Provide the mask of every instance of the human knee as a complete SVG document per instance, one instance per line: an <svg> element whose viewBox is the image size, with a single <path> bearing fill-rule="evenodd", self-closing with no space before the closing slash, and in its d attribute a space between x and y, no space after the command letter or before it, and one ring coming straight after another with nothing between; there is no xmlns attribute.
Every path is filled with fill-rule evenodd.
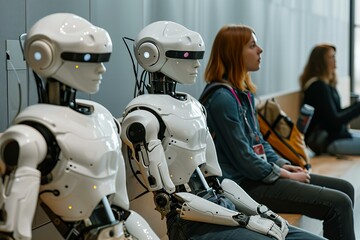
<svg viewBox="0 0 360 240"><path fill-rule="evenodd" d="M340 192L344 193L350 198L352 206L354 205L354 197L355 191L353 185L349 182L345 180L339 180L341 185L340 186L338 189L340 190Z"/></svg>
<svg viewBox="0 0 360 240"><path fill-rule="evenodd" d="M335 209L339 209L340 212L343 212L349 210L347 209L352 209L353 205L352 199L346 194L340 191L334 191L334 192L329 199L333 200L332 201L332 204Z"/></svg>

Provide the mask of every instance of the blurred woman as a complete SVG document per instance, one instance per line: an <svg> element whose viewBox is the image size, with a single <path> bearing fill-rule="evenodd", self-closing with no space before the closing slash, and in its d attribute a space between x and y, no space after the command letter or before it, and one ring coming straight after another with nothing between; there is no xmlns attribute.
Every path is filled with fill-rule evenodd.
<svg viewBox="0 0 360 240"><path fill-rule="evenodd" d="M341 103L339 94L336 88L337 83L336 66L336 61L335 56L336 50L335 46L328 44L321 44L314 47L305 66L304 70L300 77L300 83L303 94L303 102L310 105L315 108L314 115L310 123L309 128L305 136L305 140L308 146L317 154L325 153L336 154L341 154L360 155L360 131L349 130L349 122L360 115L360 103L356 103L346 108L341 108Z"/></svg>

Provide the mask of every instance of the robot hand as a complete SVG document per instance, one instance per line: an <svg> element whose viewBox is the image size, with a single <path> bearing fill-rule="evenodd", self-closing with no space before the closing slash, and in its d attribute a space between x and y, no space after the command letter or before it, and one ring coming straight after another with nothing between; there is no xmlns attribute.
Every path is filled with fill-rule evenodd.
<svg viewBox="0 0 360 240"><path fill-rule="evenodd" d="M287 224L285 224L281 227L280 227L273 221L267 218L264 218L259 215L254 215L256 216L250 216L248 223L246 226L247 229L260 233L264 235L270 236L278 240L284 240L288 232L288 228Z"/></svg>
<svg viewBox="0 0 360 240"><path fill-rule="evenodd" d="M275 224L279 226L282 231L283 231L288 228L288 222L277 214L272 211L269 209L264 205L259 205L258 208L258 212L261 217L272 220Z"/></svg>

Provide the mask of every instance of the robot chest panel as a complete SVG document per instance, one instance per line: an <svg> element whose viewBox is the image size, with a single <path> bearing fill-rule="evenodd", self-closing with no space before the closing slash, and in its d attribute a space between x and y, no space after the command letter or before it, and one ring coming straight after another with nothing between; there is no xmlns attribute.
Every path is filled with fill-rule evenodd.
<svg viewBox="0 0 360 240"><path fill-rule="evenodd" d="M208 131L206 120L202 107L197 100L187 95L187 101L173 101L175 100L162 101L160 114L163 121L166 126L165 137L163 140L163 144L171 178L175 185L183 184L187 183L197 167L205 163L206 163L206 151Z"/></svg>
<svg viewBox="0 0 360 240"><path fill-rule="evenodd" d="M202 108L198 101L189 95L187 95L186 100L179 100L167 95L144 95L145 97L137 99L139 100L138 104L147 106L156 112L160 116L166 127L165 134L167 139L166 143L176 145L187 151L197 151L204 148L206 143L207 126L206 119ZM147 101L147 105L143 103ZM140 100L142 103L139 104Z"/></svg>
<svg viewBox="0 0 360 240"><path fill-rule="evenodd" d="M205 152L206 154L206 143L207 129L202 118L180 119L175 116L168 116L164 118L167 123L166 134L163 144L170 174L175 185L178 185L187 183L196 168L206 162ZM171 124L169 123L179 122L179 124Z"/></svg>
<svg viewBox="0 0 360 240"><path fill-rule="evenodd" d="M121 149L121 143L112 116L105 111L101 111L101 108L95 108L94 114L88 115L83 115L67 108L55 106L52 107L48 106L42 107L37 106L26 110L16 120L20 122L27 121L34 121L40 123L48 128L54 135L60 150L58 162L51 173L52 179L50 183L41 186L41 191L45 191L40 197L53 211L56 214L67 220L78 220L90 216L93 209L103 196L110 194L115 192L115 180L118 169L118 162L122 160ZM56 189L60 194L57 196L52 193ZM79 199L86 199L86 201L79 202Z"/></svg>

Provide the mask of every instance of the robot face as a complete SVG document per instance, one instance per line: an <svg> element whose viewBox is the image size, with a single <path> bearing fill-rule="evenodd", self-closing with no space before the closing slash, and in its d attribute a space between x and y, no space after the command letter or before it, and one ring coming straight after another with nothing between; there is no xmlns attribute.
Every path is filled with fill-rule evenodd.
<svg viewBox="0 0 360 240"><path fill-rule="evenodd" d="M63 79L66 84L75 88L81 91L92 94L97 92L99 88L102 79L102 75L106 70L106 69L103 63L109 61L110 57L110 53L99 54L83 53L79 53L63 52L61 55L62 60L64 60L64 63L54 75L56 79ZM74 79L75 81L71 81Z"/></svg>
<svg viewBox="0 0 360 240"><path fill-rule="evenodd" d="M65 13L56 13L47 16L41 19L29 30L25 44L25 58L31 68L39 75L45 78L53 78L69 86L81 91L88 93L93 93L98 90L100 81L102 77L101 75L105 70L103 63L109 60L112 50L112 42L108 33L103 29L93 25L85 19L73 14Z"/></svg>
<svg viewBox="0 0 360 240"><path fill-rule="evenodd" d="M164 66L162 70L162 73L174 80L183 84L191 84L195 83L198 72L198 67L199 69L200 64L199 60L193 59L195 60L175 59L168 59Z"/></svg>
<svg viewBox="0 0 360 240"><path fill-rule="evenodd" d="M96 93L99 89L102 78L102 74L107 70L102 62L97 63L65 62L53 76L56 79L63 79L66 84L80 91L91 94ZM68 70L71 69L71 71ZM69 80L69 82L66 81Z"/></svg>

